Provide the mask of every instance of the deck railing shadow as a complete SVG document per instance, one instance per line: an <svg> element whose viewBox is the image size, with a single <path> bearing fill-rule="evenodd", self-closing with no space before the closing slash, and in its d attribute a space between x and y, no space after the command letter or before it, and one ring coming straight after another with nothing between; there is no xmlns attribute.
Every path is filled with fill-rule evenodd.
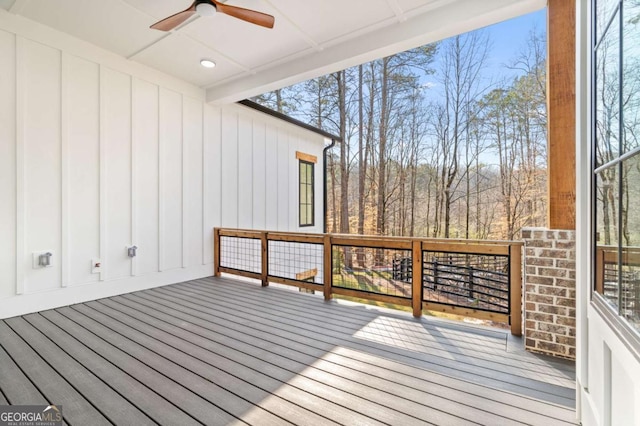
<svg viewBox="0 0 640 426"><path fill-rule="evenodd" d="M334 295L340 295L411 308L415 317L421 317L423 310L436 311L508 324L513 335L522 335L522 242L437 239L328 234L314 234L214 228L215 275L226 273L260 280L263 286L276 283L322 293L327 301Z"/></svg>

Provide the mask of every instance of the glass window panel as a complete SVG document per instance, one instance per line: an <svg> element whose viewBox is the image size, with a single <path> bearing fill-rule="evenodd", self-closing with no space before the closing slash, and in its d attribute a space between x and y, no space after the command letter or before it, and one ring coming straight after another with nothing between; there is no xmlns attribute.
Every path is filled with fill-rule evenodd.
<svg viewBox="0 0 640 426"><path fill-rule="evenodd" d="M640 155L636 155L623 163L622 187L622 215L621 226L622 230L621 251L621 259L622 265L621 274L621 295L620 299L621 313L636 330L640 331L640 217L638 213L640 209Z"/></svg>
<svg viewBox="0 0 640 426"><path fill-rule="evenodd" d="M306 225L308 222L307 210L306 209L302 204L300 207L300 225Z"/></svg>
<svg viewBox="0 0 640 426"><path fill-rule="evenodd" d="M314 164L301 161L299 164L299 210L300 226L313 225L313 199L314 195L313 174Z"/></svg>
<svg viewBox="0 0 640 426"><path fill-rule="evenodd" d="M597 40L600 40L616 8L620 2L620 0L596 0L596 34Z"/></svg>
<svg viewBox="0 0 640 426"><path fill-rule="evenodd" d="M305 183L306 181L305 165L301 162L299 165L299 177L300 183L301 185Z"/></svg>
<svg viewBox="0 0 640 426"><path fill-rule="evenodd" d="M313 207L312 205L308 205L306 209L307 213L307 217L308 221L307 223L312 224L313 222Z"/></svg>
<svg viewBox="0 0 640 426"><path fill-rule="evenodd" d="M618 261L619 257L618 249L619 231L618 221L619 203L619 191L618 166L613 166L602 171L596 175L596 281L596 291L602 294L609 303L617 309L618 304L619 286Z"/></svg>
<svg viewBox="0 0 640 426"><path fill-rule="evenodd" d="M300 186L300 203L304 203L307 198L307 185L303 183L301 183Z"/></svg>
<svg viewBox="0 0 640 426"><path fill-rule="evenodd" d="M620 151L619 131L620 123L619 105L620 97L620 51L619 28L618 19L614 21L596 51L596 76L595 87L596 121L595 137L596 141L596 167L603 165L616 158Z"/></svg>
<svg viewBox="0 0 640 426"><path fill-rule="evenodd" d="M640 0L626 0L623 4L623 87L623 118L624 122L623 131L622 151L626 153L640 146L640 71L640 27Z"/></svg>

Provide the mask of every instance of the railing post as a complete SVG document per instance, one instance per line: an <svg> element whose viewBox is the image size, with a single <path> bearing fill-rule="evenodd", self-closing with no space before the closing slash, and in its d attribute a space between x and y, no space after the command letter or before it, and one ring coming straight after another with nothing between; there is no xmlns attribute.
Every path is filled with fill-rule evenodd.
<svg viewBox="0 0 640 426"><path fill-rule="evenodd" d="M596 265L595 269L596 273L595 280L595 290L602 295L604 294L604 288L605 266L605 252L603 248L596 248Z"/></svg>
<svg viewBox="0 0 640 426"><path fill-rule="evenodd" d="M522 336L522 256L521 252L522 248L520 245L510 244L509 249L510 289L510 317L511 335Z"/></svg>
<svg viewBox="0 0 640 426"><path fill-rule="evenodd" d="M417 318L421 317L422 313L422 280L423 275L422 242L415 239L412 244L412 298L413 316Z"/></svg>
<svg viewBox="0 0 640 426"><path fill-rule="evenodd" d="M330 234L324 234L324 251L323 274L324 296L325 301L328 301L332 299L332 279L333 275L332 270L332 245L331 238Z"/></svg>
<svg viewBox="0 0 640 426"><path fill-rule="evenodd" d="M262 287L266 287L269 285L268 278L268 232L262 232L261 235L261 275Z"/></svg>
<svg viewBox="0 0 640 426"><path fill-rule="evenodd" d="M220 275L220 255L221 257L220 250L220 228L214 228L214 276L219 277Z"/></svg>

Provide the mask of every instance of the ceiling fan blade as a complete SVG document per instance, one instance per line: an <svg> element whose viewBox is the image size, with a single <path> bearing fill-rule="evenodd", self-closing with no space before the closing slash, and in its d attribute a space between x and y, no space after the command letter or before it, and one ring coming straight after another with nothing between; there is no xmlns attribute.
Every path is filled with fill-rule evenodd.
<svg viewBox="0 0 640 426"><path fill-rule="evenodd" d="M217 0L212 0L216 7L217 11L242 20L268 28L273 28L276 19L273 16L260 12L218 2Z"/></svg>
<svg viewBox="0 0 640 426"><path fill-rule="evenodd" d="M169 31L173 29L184 22L190 17L196 13L196 7L195 9L196 1L190 7L183 11L179 12L164 19L150 26L150 28L157 29L163 31Z"/></svg>

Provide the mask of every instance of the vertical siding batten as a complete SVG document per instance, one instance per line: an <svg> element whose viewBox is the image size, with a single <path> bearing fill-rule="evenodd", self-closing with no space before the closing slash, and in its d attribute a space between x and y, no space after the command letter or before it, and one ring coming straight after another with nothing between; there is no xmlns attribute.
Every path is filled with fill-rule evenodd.
<svg viewBox="0 0 640 426"><path fill-rule="evenodd" d="M0 62L5 64L5 71L0 82L0 122L7 124L0 127L0 191L3 195L2 203L0 203L0 235L4 236L0 241L0 299L10 298L16 295L16 280L17 260L20 256L16 256L16 213L17 209L16 196L16 61L16 37L11 33L0 31Z"/></svg>
<svg viewBox="0 0 640 426"><path fill-rule="evenodd" d="M185 97L181 93L181 122L182 128L181 137L182 159L182 228L182 268L186 268L187 264L188 250L188 211L187 207L188 203L188 147L187 138L185 134L187 127L185 123Z"/></svg>
<svg viewBox="0 0 640 426"><path fill-rule="evenodd" d="M61 94L60 98L61 118L61 132L60 136L61 140L61 205L61 257L60 261L61 273L61 287L67 287L69 283L70 256L69 255L69 160L69 145L68 122L69 118L68 109L68 57L65 52L61 52L61 69L60 78Z"/></svg>
<svg viewBox="0 0 640 426"><path fill-rule="evenodd" d="M25 171L24 144L24 116L25 112L24 99L25 94L24 81L24 40L20 37L16 37L16 148L16 291L17 295L24 294L25 280L26 257L25 246L25 209L24 176Z"/></svg>
<svg viewBox="0 0 640 426"><path fill-rule="evenodd" d="M158 102L158 107L157 111L158 117L158 272L161 272L165 269L164 264L164 209L164 158L165 154L164 149L164 140L162 136L162 99L160 86L159 85L157 90Z"/></svg>
<svg viewBox="0 0 640 426"><path fill-rule="evenodd" d="M104 66L100 65L99 68L99 160L99 220L100 224L99 239L99 256L102 261L100 272L100 281L105 281L108 277L108 271L109 265L105 262L107 250L107 233L108 229L107 220L107 156L107 137L106 120L105 116L106 112L106 78Z"/></svg>
<svg viewBox="0 0 640 426"><path fill-rule="evenodd" d="M131 212L131 225L130 245L138 245L138 236L137 232L138 226L138 222L137 205L138 201L137 192L137 172L138 168L137 161L137 126L138 126L136 114L137 83L136 79L131 78L130 108L131 114L130 123L131 121L130 134L131 141L130 152L131 159L130 163L131 195L130 193ZM131 258L131 268L130 272L131 276L137 276L137 257Z"/></svg>

